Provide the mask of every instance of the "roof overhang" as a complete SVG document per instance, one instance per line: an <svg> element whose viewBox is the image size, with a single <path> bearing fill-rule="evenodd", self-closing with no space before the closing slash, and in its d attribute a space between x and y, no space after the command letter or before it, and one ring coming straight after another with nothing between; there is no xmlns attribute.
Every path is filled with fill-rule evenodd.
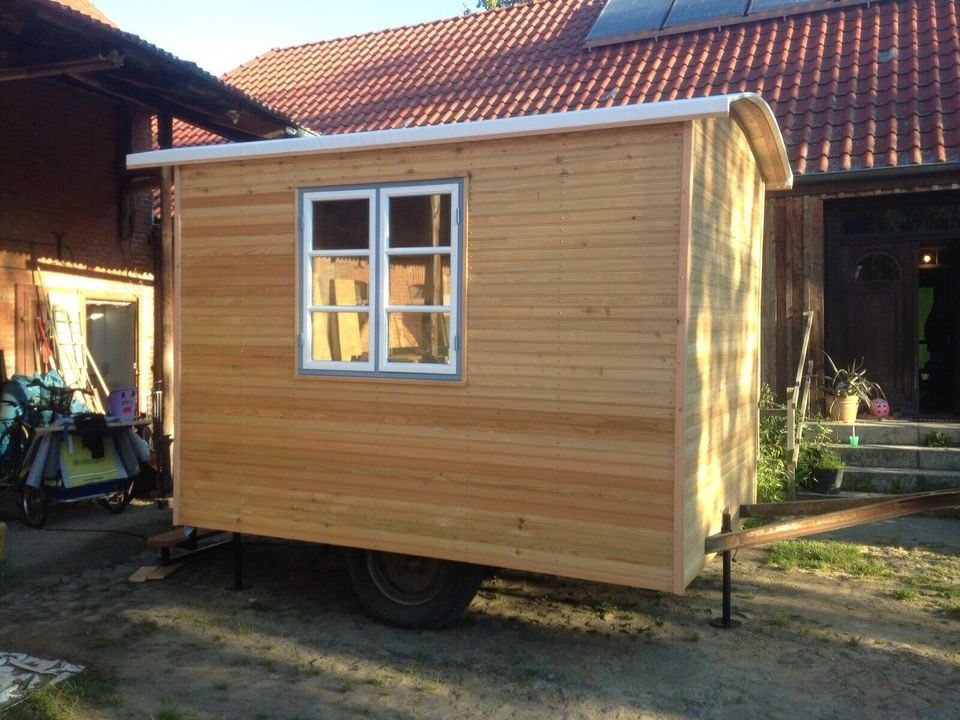
<svg viewBox="0 0 960 720"><path fill-rule="evenodd" d="M232 87L190 62L184 61L132 35L52 0L2 0L0 8L0 82L45 77L93 91L106 96L141 105L155 112L170 115L232 140L245 140L287 136L302 131L289 117Z"/></svg>
<svg viewBox="0 0 960 720"><path fill-rule="evenodd" d="M786 189L792 186L792 175L783 139L771 109L760 96L750 93L652 103L440 125L246 143L239 145L217 145L179 148L128 155L128 168L134 169L274 158L296 155L308 155L443 144L635 126L652 125L711 118L732 117L740 123L749 139L769 190Z"/></svg>

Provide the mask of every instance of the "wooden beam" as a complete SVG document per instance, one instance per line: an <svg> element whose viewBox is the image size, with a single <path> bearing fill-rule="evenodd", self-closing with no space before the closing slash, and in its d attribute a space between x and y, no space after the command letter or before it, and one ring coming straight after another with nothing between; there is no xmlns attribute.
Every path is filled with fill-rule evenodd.
<svg viewBox="0 0 960 720"><path fill-rule="evenodd" d="M159 113L166 113L233 141L246 141L262 139L262 135L253 130L247 130L233 126L232 122L224 115L223 121L219 122L204 110L190 107L169 96L137 88L134 84L117 81L117 76L111 76L109 82L92 75L67 75L77 85L98 91L111 98L123 100Z"/></svg>
<svg viewBox="0 0 960 720"><path fill-rule="evenodd" d="M173 168L164 166L161 170L161 236L157 284L159 297L155 300L160 306L159 341L159 363L163 385L163 414L162 421L163 435L174 435L174 390L175 378L174 355L174 251L173 194ZM161 149L171 148L173 144L173 119L170 114L158 115L158 143Z"/></svg>
<svg viewBox="0 0 960 720"><path fill-rule="evenodd" d="M116 69L124 65L124 57L115 50L106 55L99 55L91 58L15 68L0 69L0 82L7 81L31 79L64 75L81 74L106 70Z"/></svg>
<svg viewBox="0 0 960 720"><path fill-rule="evenodd" d="M707 554L767 544L785 539L807 536L823 532L926 511L960 506L960 489L866 499L862 498L747 505L741 508L741 515L745 517L745 508L754 517L781 517L790 513L802 516L752 529L722 533L708 537L705 542L705 550ZM827 506L832 503L841 508L832 510Z"/></svg>

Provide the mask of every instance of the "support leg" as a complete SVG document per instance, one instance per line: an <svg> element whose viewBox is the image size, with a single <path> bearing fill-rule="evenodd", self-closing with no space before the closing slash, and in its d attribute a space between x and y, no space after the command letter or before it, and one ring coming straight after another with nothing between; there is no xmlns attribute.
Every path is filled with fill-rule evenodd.
<svg viewBox="0 0 960 720"><path fill-rule="evenodd" d="M712 626L724 629L734 629L741 625L740 621L732 620L731 593L732 559L730 549L722 552L723 567L722 590L722 616L711 621ZM722 522L722 532L732 532L732 522L731 515L725 511Z"/></svg>

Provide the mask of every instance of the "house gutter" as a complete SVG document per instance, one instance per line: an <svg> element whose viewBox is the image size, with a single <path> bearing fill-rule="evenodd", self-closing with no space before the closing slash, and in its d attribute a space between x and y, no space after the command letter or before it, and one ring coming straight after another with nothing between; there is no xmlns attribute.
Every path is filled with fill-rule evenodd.
<svg viewBox="0 0 960 720"><path fill-rule="evenodd" d="M758 157L770 190L789 188L793 180L783 139L771 109L760 96L752 93L728 95L516 117L417 127L207 146L176 148L127 155L127 168L132 169L279 158L284 156L339 153L463 142L669 123L711 118L734 117L741 121L747 118L752 145L763 150Z"/></svg>
<svg viewBox="0 0 960 720"><path fill-rule="evenodd" d="M960 183L960 162L942 162L942 163L918 165L851 170L795 176L793 189L797 194L807 190L828 191L832 189L840 190L847 189L850 183L893 180L902 181L935 179L944 176L949 176L953 184Z"/></svg>

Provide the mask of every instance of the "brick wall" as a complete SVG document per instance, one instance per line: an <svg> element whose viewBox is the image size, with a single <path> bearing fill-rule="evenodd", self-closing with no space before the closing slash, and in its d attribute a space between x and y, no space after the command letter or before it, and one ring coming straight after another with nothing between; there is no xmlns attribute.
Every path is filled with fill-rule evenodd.
<svg viewBox="0 0 960 720"><path fill-rule="evenodd" d="M34 261L41 258L64 261L58 273L58 286L88 293L115 292L124 281L123 272L153 273L152 220L152 196L150 191L127 192L124 182L124 156L129 149L146 149L151 142L149 113L52 81L3 82L0 93L0 346L4 351L8 375L15 370L16 326L16 285L34 283ZM152 306L152 287L135 293L141 303L140 342L141 387L149 387L150 364L147 346L152 347ZM104 276L103 271L119 273L115 280Z"/></svg>
<svg viewBox="0 0 960 720"><path fill-rule="evenodd" d="M0 248L57 258L57 236L62 237L61 259L109 269L131 269L147 272L152 271L152 253L146 237L148 229L142 220L132 223L134 231L121 238L121 213L131 205L124 196L122 185L123 164L127 146L123 106L93 95L51 82L4 82L0 114L0 157L3 169L0 177ZM144 193L131 204L142 213L149 196Z"/></svg>

